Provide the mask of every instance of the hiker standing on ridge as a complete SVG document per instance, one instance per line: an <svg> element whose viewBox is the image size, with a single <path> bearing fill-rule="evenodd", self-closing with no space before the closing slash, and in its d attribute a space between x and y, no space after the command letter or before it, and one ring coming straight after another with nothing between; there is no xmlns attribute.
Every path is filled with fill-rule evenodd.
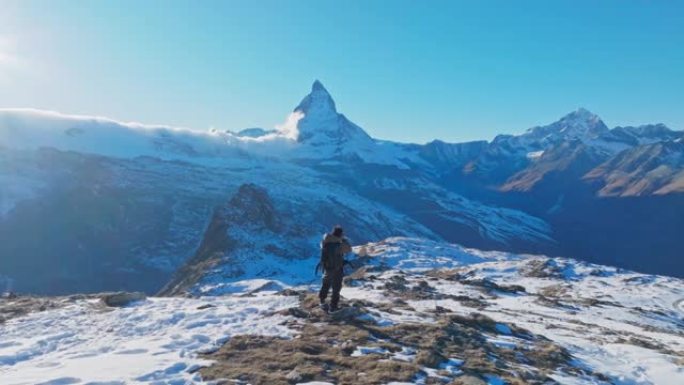
<svg viewBox="0 0 684 385"><path fill-rule="evenodd" d="M344 273L344 267L345 263L344 256L351 251L351 246L347 238L343 236L343 230L341 226L335 226L332 232L325 234L321 244L321 260L319 264L322 268L324 273L319 296L321 307L326 311L334 311L338 310L340 294ZM331 302L329 309L326 303L326 299L332 286L332 293Z"/></svg>

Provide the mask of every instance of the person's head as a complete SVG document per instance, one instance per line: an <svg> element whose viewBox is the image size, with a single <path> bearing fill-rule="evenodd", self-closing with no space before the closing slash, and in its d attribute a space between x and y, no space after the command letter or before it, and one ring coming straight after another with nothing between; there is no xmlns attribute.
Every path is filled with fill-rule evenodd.
<svg viewBox="0 0 684 385"><path fill-rule="evenodd" d="M332 233L333 235L339 237L341 237L343 234L343 228L339 225L337 225L333 228Z"/></svg>

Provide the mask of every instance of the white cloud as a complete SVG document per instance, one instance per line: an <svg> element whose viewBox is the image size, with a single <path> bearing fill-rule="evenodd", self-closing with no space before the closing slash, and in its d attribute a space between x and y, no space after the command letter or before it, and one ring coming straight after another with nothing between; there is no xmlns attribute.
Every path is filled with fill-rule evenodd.
<svg viewBox="0 0 684 385"><path fill-rule="evenodd" d="M304 117L304 113L298 110L289 114L285 122L281 124L276 126L276 128L281 135L289 139L296 140L299 135L298 124L300 120Z"/></svg>
<svg viewBox="0 0 684 385"><path fill-rule="evenodd" d="M205 160L210 158L221 159L234 156L238 150L271 156L278 156L296 147L297 123L303 114L292 114L277 132L255 138L237 136L231 132L215 130L197 130L188 128L147 124L136 122L123 122L100 116L72 115L57 112L25 108L0 108L0 147L27 149L47 147L126 158L145 155L158 156L164 159Z"/></svg>

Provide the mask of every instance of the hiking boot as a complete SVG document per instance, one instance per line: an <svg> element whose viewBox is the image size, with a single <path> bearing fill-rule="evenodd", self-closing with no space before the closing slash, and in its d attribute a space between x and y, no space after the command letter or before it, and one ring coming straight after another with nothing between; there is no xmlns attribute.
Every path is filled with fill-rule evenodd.
<svg viewBox="0 0 684 385"><path fill-rule="evenodd" d="M328 311L329 313L329 305L327 303L323 302L320 305L320 307L323 311L327 313Z"/></svg>
<svg viewBox="0 0 684 385"><path fill-rule="evenodd" d="M337 306L332 306L330 307L328 312L333 313L331 312L335 312L341 309Z"/></svg>

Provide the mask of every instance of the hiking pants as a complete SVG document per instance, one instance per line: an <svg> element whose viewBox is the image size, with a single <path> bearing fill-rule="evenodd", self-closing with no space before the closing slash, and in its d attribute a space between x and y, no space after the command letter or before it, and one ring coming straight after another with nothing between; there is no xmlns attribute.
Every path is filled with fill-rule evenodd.
<svg viewBox="0 0 684 385"><path fill-rule="evenodd" d="M321 288L319 294L319 298L321 303L325 302L329 291L332 286L331 308L337 308L339 303L340 293L342 287L343 275L343 269L338 269L340 270L326 271L323 277L322 282Z"/></svg>

